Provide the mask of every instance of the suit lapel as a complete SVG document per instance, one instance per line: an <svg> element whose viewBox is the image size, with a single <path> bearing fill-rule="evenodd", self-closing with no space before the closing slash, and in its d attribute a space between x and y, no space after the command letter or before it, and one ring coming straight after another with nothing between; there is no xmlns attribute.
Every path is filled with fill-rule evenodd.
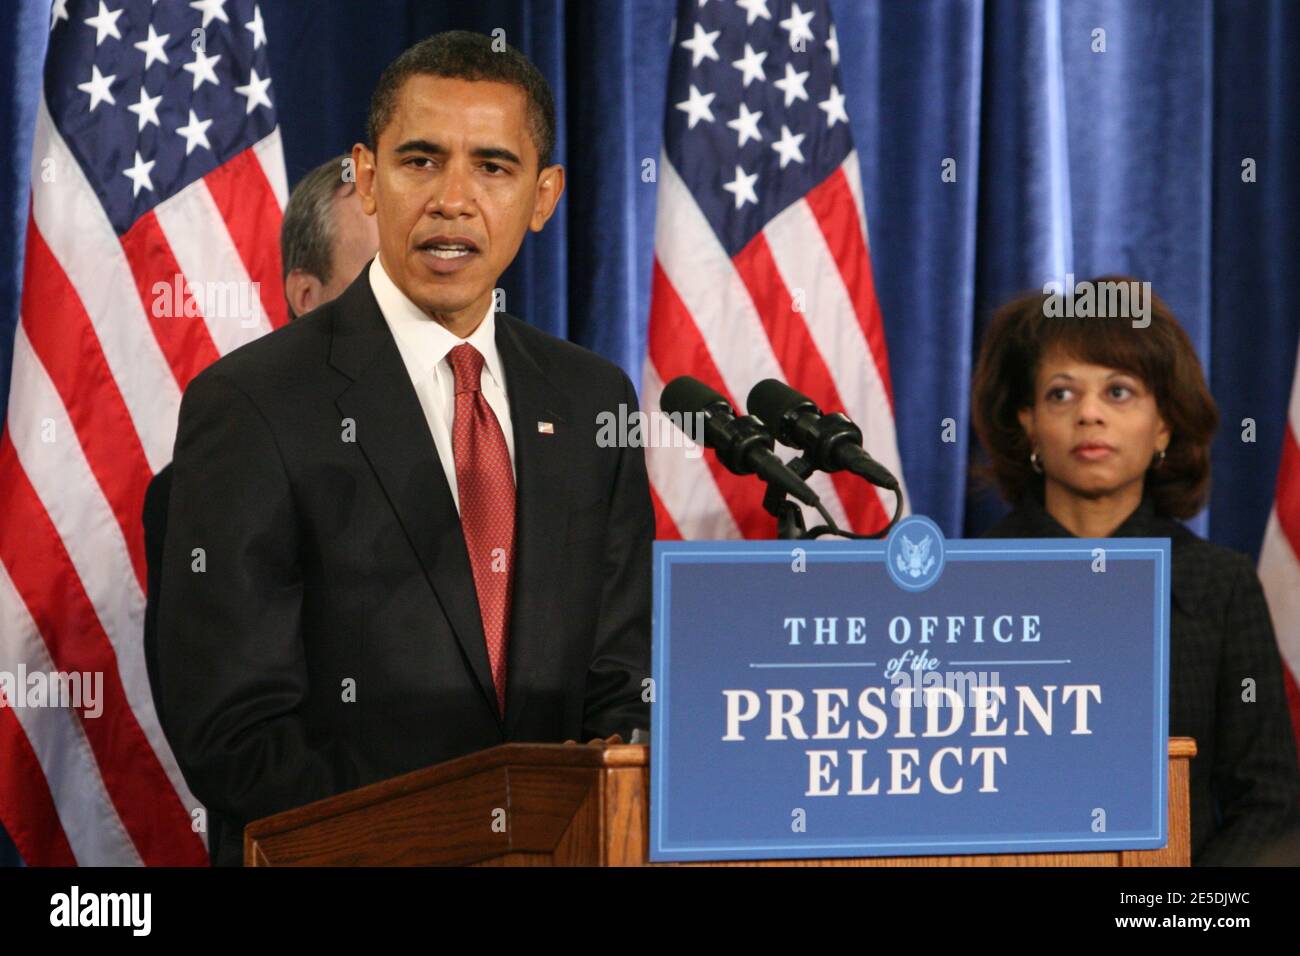
<svg viewBox="0 0 1300 956"><path fill-rule="evenodd" d="M568 402L547 377L543 356L526 346L519 319L498 312L495 338L504 369L513 428L517 468L516 503L516 545L507 674L506 724L507 736L517 728L532 684L544 669L548 640L555 637L561 624L556 616L557 572L564 559L563 548L568 509L557 493L564 487L565 471L573 462L568 443L573 439ZM545 433L538 423L549 423L552 429Z"/></svg>
<svg viewBox="0 0 1300 956"><path fill-rule="evenodd" d="M329 363L353 381L335 400L341 416L354 420L356 441L380 482L465 655L482 693L497 712L496 702L472 572L457 511L426 420L401 355L370 288L366 269L337 302Z"/></svg>

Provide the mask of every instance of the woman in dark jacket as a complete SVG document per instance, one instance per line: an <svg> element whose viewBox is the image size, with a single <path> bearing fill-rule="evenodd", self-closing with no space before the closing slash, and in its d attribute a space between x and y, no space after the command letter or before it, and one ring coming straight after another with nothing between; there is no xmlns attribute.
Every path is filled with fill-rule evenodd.
<svg viewBox="0 0 1300 956"><path fill-rule="evenodd" d="M1190 340L1162 301L1150 294L1146 314L1082 318L1045 294L1030 294L999 309L984 337L974 377L972 408L976 431L989 457L988 474L1015 510L986 533L990 537L1167 537L1171 539L1170 698L1169 734L1196 738L1198 752L1191 765L1190 804L1193 864L1249 864L1296 823L1300 778L1277 645L1264 596L1252 562L1243 554L1209 543L1175 520L1197 514L1209 495L1210 446L1219 416ZM1106 282L1133 282L1125 276L1093 279L1093 289Z"/></svg>

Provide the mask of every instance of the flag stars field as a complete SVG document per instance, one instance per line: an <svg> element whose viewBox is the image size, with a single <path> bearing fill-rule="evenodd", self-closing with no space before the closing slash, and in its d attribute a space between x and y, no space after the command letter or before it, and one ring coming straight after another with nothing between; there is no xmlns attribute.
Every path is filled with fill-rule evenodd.
<svg viewBox="0 0 1300 956"><path fill-rule="evenodd" d="M732 62L732 65L742 73L742 85L747 89L752 81L766 82L766 76L762 65L768 55L766 51L760 52L754 50L750 44L745 42L745 55L741 58Z"/></svg>
<svg viewBox="0 0 1300 956"><path fill-rule="evenodd" d="M96 32L96 46L100 45L104 40L110 37L120 40L122 38L117 26L117 20L123 15L124 9L110 11L104 2L100 0L98 12L95 16L84 20L85 24L94 28Z"/></svg>
<svg viewBox="0 0 1300 956"><path fill-rule="evenodd" d="M212 125L212 119L200 120L191 107L189 111L188 121L186 125L177 128L175 132L184 137L186 141L186 156L190 154L195 146L201 146L210 151L211 147L206 134L207 129Z"/></svg>
<svg viewBox="0 0 1300 956"><path fill-rule="evenodd" d="M157 34L152 24L148 24L148 34L145 40L134 43L132 47L145 53L145 71L156 62L170 64L166 51L166 43L170 38L169 34Z"/></svg>
<svg viewBox="0 0 1300 956"><path fill-rule="evenodd" d="M235 87L235 91L246 98L246 113L251 113L259 106L270 108L272 104L267 92L271 82L271 78L259 78L256 68L252 68L247 84Z"/></svg>
<svg viewBox="0 0 1300 956"><path fill-rule="evenodd" d="M193 90L197 91L205 81L216 85L220 83L215 70L216 66L221 59L221 54L207 56L204 50L196 50L195 55L195 60L182 66L182 69L193 74Z"/></svg>
<svg viewBox="0 0 1300 956"><path fill-rule="evenodd" d="M104 102L114 106L116 101L111 92L110 87L116 79L115 75L104 76L100 72L98 66L91 64L92 75L89 81L78 85L78 89L90 95L88 110L93 113L97 106Z"/></svg>
<svg viewBox="0 0 1300 956"><path fill-rule="evenodd" d="M135 163L124 171L124 175L131 179L133 184L133 195L138 195L142 188L152 191L153 187L149 174L155 165L155 161L144 161L138 149L135 153Z"/></svg>
<svg viewBox="0 0 1300 956"><path fill-rule="evenodd" d="M698 121L702 119L713 123L714 117L710 105L716 94L703 94L692 84L690 88L690 94L689 99L677 104L677 108L684 111L688 114L688 125L693 129Z"/></svg>
<svg viewBox="0 0 1300 956"><path fill-rule="evenodd" d="M741 208L745 202L757 203L758 199L754 189L754 185L758 178L757 174L746 174L738 164L735 168L735 176L732 181L724 184L723 188L734 195L737 209Z"/></svg>

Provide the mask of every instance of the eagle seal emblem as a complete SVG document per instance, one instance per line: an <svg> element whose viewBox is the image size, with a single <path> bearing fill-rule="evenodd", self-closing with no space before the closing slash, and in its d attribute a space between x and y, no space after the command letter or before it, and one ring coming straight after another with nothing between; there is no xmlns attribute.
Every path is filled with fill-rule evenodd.
<svg viewBox="0 0 1300 956"><path fill-rule="evenodd" d="M899 571L913 578L918 578L929 573L936 561L930 554L931 537L927 534L919 544L914 544L905 536L901 536L902 553L895 556L895 561Z"/></svg>
<svg viewBox="0 0 1300 956"><path fill-rule="evenodd" d="M941 574L944 562L945 547L943 534L933 520L920 515L912 515L900 521L892 530L886 541L885 554L886 569L895 583L902 589L915 592L925 590L934 584Z"/></svg>

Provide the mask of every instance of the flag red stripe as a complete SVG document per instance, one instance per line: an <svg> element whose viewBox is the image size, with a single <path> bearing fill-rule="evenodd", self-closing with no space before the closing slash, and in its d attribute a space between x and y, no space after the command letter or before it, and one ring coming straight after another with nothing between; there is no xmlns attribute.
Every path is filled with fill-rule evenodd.
<svg viewBox="0 0 1300 956"><path fill-rule="evenodd" d="M662 540L681 540L682 536L679 530L655 489L651 486L650 491L655 520L655 538Z"/></svg>
<svg viewBox="0 0 1300 956"><path fill-rule="evenodd" d="M77 861L59 819L52 795L38 759L14 711L8 707L0 706L0 793L0 821L25 862L30 866L76 866Z"/></svg>
<svg viewBox="0 0 1300 956"><path fill-rule="evenodd" d="M883 321L875 291L871 260L857 211L857 203L843 169L839 168L809 192L805 198L820 228L852 301L859 326L868 344L893 415L894 403Z"/></svg>
<svg viewBox="0 0 1300 956"><path fill-rule="evenodd" d="M1284 429L1281 458L1276 489L1275 510L1283 537L1296 559L1300 562L1300 451L1294 426L1300 423L1289 422ZM1283 671L1293 730L1296 738L1297 755L1300 759L1300 687L1296 686L1300 675L1293 674L1284 658ZM1279 641L1286 641L1290 635L1277 634ZM1300 627L1300 622L1292 622L1293 626Z"/></svg>
<svg viewBox="0 0 1300 956"><path fill-rule="evenodd" d="M722 394L734 408L740 408L734 397L730 395L702 337L691 316L656 258L652 276L652 301L648 337L649 357L665 384L681 375L691 375ZM768 538L774 534L775 519L760 508L762 486L752 477L734 475L718 462L716 455L707 452L704 457L738 528L746 538Z"/></svg>
<svg viewBox="0 0 1300 956"><path fill-rule="evenodd" d="M201 314L201 301L195 301L185 294L185 278L154 212L150 211L139 218L120 240L134 277L146 317L182 392L193 377L218 358L219 354ZM196 315L185 316L186 301L192 301ZM134 316L116 316L113 321L138 321ZM157 283L163 283L167 290L160 295L154 291ZM177 302L176 288L178 276L183 298ZM163 313L155 316L155 303L160 301Z"/></svg>
<svg viewBox="0 0 1300 956"><path fill-rule="evenodd" d="M845 408L830 371L814 343L801 313L795 311L792 293L785 285L764 235L760 231L734 259L737 271L749 293L776 357L788 382L807 395L825 412L842 412ZM830 477L847 515L852 529L859 532L876 531L885 525L887 517L873 487L862 479L847 472L834 472Z"/></svg>
<svg viewBox="0 0 1300 956"><path fill-rule="evenodd" d="M275 193L255 152L250 148L237 155L207 175L204 180L223 219L250 279L259 284L259 292L264 310L273 328L279 328L288 322L278 242L267 241L269 237L279 237L282 215Z"/></svg>
<svg viewBox="0 0 1300 956"><path fill-rule="evenodd" d="M123 534L141 592L146 589L147 573L141 516L145 490L153 474L125 402L109 367L97 336L77 294L34 223L29 218L26 252L27 261L22 296L22 325L35 352L61 398L91 470L99 484Z"/></svg>
<svg viewBox="0 0 1300 956"><path fill-rule="evenodd" d="M146 865L199 865L207 862L206 848L191 828L190 817L136 719L121 681L115 652L56 530L21 465L7 430L0 437L0 510L7 520L0 524L0 556L45 642L55 668L61 672L91 672L103 675L102 716L81 720L109 796Z"/></svg>
<svg viewBox="0 0 1300 956"><path fill-rule="evenodd" d="M1300 423L1290 423L1284 430L1280 463L1277 482L1275 506L1279 524L1292 551L1300 562L1300 448L1297 444L1297 436L1292 426Z"/></svg>

